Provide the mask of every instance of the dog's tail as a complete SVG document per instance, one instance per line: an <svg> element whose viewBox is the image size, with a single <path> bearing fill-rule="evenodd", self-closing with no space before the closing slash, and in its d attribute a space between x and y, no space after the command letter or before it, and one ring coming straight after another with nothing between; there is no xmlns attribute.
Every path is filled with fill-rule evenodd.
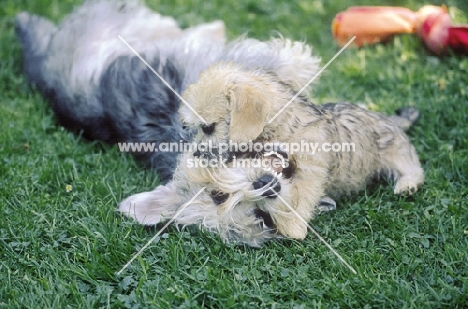
<svg viewBox="0 0 468 309"><path fill-rule="evenodd" d="M53 23L46 19L26 12L22 12L17 15L15 19L16 25L16 33L21 42L23 50L23 64L26 75L31 83L35 84L39 89L44 90L45 86L45 82L43 79L42 67L46 51L53 34L58 30Z"/></svg>
<svg viewBox="0 0 468 309"><path fill-rule="evenodd" d="M403 107L396 110L395 111L395 115L390 116L398 127L400 127L403 131L407 131L416 121L419 117L420 116L420 112L417 108L413 107Z"/></svg>

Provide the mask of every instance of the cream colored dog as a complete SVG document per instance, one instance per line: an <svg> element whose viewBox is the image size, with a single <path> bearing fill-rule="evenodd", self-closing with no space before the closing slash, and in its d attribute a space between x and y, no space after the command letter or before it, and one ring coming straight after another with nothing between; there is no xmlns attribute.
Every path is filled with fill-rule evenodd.
<svg viewBox="0 0 468 309"><path fill-rule="evenodd" d="M274 194L270 190L271 185L277 190L289 197L290 182L281 178L276 179L272 172L259 168L210 168L197 166L195 162L199 159L193 157L191 153L183 153L179 158L173 180L167 184L158 186L152 191L132 195L120 203L118 210L144 225L155 225L174 218L174 224L179 226L196 225L201 227L220 236L225 242L241 244L257 247L267 240L284 237L277 232L269 212L261 209L268 209L269 198Z"/></svg>
<svg viewBox="0 0 468 309"><path fill-rule="evenodd" d="M145 225L154 225L172 219L176 225L197 225L219 235L227 243L243 243L256 247L268 240L286 237L276 227L284 224L283 219L296 219L287 207L299 201L301 193L296 187L297 174L300 170L291 155L278 149L265 154L255 154L251 157L230 160L227 167L211 167L198 164L203 159L194 157L189 151L180 156L173 180L165 185L160 185L152 191L136 194L125 199L119 206L120 211ZM324 195L316 204L307 204L311 216L318 210L331 210L337 205L329 196L336 197L348 193L359 186L350 187L348 181L362 183L359 177L350 181L350 172L336 168L334 173L329 174ZM401 116L386 117L375 113L375 115L406 129L417 118L418 112L414 109L408 108L401 110ZM353 108L352 106L337 104L339 105L323 105L324 110L332 110L342 108ZM275 160L281 164L274 164Z"/></svg>
<svg viewBox="0 0 468 309"><path fill-rule="evenodd" d="M317 145L319 150L304 149L288 154L288 160L294 166L290 180L292 193L281 199L268 199L267 206L263 205L262 209L271 215L273 223L280 234L293 238L303 239L307 232L306 224L312 217L319 202L328 196L334 198L360 190L372 177L383 175L395 179L395 194L411 195L418 190L425 177L415 150L401 128L408 128L414 119L402 117L389 117L362 109L354 105L342 103L317 106L309 102L306 96L297 95L298 85L287 81L276 73L259 69L248 69L231 62L221 62L204 71L197 82L189 86L183 95L185 99L206 122L202 121L188 106L182 106L180 112L183 120L188 126L199 128L194 141L204 144L219 145L226 143L283 143L304 145L310 143ZM210 158L220 156L230 161L233 156L250 157L252 153L225 152L221 154L218 147L194 154L201 157ZM348 151L324 151L323 145L343 145L345 144L355 145ZM296 216L290 207L304 219L302 220Z"/></svg>
<svg viewBox="0 0 468 309"><path fill-rule="evenodd" d="M318 59L311 56L311 49L303 43L279 39L274 39L264 43L248 40L236 42L234 47L228 47L225 56L226 61L221 61L203 72L198 81L185 91L184 97L190 105L181 107L180 112L184 122L197 131L194 141L200 144L211 144L218 148L201 149L181 155L172 181L151 191L130 196L120 204L119 210L142 224L153 225L174 218L175 225L198 225L218 234L224 241L259 246L266 240L285 237L304 238L307 231L306 224L319 209L334 208L334 198L362 189L369 180L381 175L396 179L395 194L413 194L422 183L424 176L414 149L403 131L411 126L418 114L417 110L409 108L402 110L400 116L387 116L367 111L356 106L344 103L315 106L304 96L296 94L318 70ZM246 144L250 141L263 144L262 150L224 151L217 147L230 142ZM333 145L337 143L355 145L348 151L322 151L324 145ZM319 148L281 149L281 144L317 144ZM204 159L216 159L219 165L211 167L200 167L192 163ZM281 161L280 166L260 166L249 163L259 159L263 162ZM267 144L274 145L273 149L267 150ZM299 219L290 207L304 219ZM190 108L202 116L203 121ZM239 164L243 160L248 164Z"/></svg>

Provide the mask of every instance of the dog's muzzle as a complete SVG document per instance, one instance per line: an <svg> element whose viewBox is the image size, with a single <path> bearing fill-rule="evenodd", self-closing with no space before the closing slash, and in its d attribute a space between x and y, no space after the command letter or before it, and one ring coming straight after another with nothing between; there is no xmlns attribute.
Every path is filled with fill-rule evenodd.
<svg viewBox="0 0 468 309"><path fill-rule="evenodd" d="M269 198L273 198L277 196L281 189L281 185L279 181L274 176L270 175L266 174L268 175L263 175L261 178L254 182L253 181L253 186L255 190L259 190L260 189L265 188L265 190L262 194L262 196Z"/></svg>

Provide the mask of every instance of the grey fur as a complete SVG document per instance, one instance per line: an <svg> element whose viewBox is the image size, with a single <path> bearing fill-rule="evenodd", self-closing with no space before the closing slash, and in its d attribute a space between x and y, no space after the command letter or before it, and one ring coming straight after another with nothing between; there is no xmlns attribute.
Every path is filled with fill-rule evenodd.
<svg viewBox="0 0 468 309"><path fill-rule="evenodd" d="M289 56L286 52L301 52L305 45L278 40L266 42L243 38L225 45L224 25L219 21L181 30L172 18L161 16L135 1L102 0L86 2L63 20L58 26L43 18L26 12L19 13L16 18L16 30L23 47L24 70L27 77L49 100L60 124L74 132L81 132L85 138L100 140L110 143L125 142L176 142L190 140L194 131L183 128L177 110L181 101L134 54L117 36L121 35L177 92L182 93L188 85L194 82L205 68L222 60L235 62L250 70L256 68L276 72L286 70L283 75L287 81ZM176 164L176 155L169 153L149 153L139 152L135 156L158 171L163 181L168 181L171 177ZM274 47L283 44L292 44L290 49ZM318 64L318 59L309 58L308 63ZM294 86L306 83L301 81ZM157 33L156 37L150 33Z"/></svg>
<svg viewBox="0 0 468 309"><path fill-rule="evenodd" d="M181 31L171 17L163 17L132 1L116 1L89 1L69 15L57 26L44 18L24 12L17 15L16 20L17 34L23 46L24 71L30 82L51 101L53 109L60 124L74 132L81 132L84 137L112 143L121 142L175 142L190 140L192 132L184 129L177 113L180 101L174 94L117 36L122 35L176 91L180 92L197 77L201 70L214 61L222 51L224 40L224 27L221 21ZM176 155L165 153L144 153L135 153L136 157L157 170L164 181L171 179L176 163ZM150 31L161 31L159 38L147 37ZM200 44L200 38L205 44Z"/></svg>

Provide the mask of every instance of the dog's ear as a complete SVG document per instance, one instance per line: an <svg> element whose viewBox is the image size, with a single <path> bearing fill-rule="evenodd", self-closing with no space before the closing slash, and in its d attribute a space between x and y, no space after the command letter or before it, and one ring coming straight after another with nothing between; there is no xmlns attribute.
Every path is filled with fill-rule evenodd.
<svg viewBox="0 0 468 309"><path fill-rule="evenodd" d="M246 142L257 139L261 134L266 124L266 118L268 111L269 104L268 99L262 91L254 86L243 84L234 84L232 88L230 89L228 98L230 102L231 115L229 136L230 140L238 142Z"/></svg>

